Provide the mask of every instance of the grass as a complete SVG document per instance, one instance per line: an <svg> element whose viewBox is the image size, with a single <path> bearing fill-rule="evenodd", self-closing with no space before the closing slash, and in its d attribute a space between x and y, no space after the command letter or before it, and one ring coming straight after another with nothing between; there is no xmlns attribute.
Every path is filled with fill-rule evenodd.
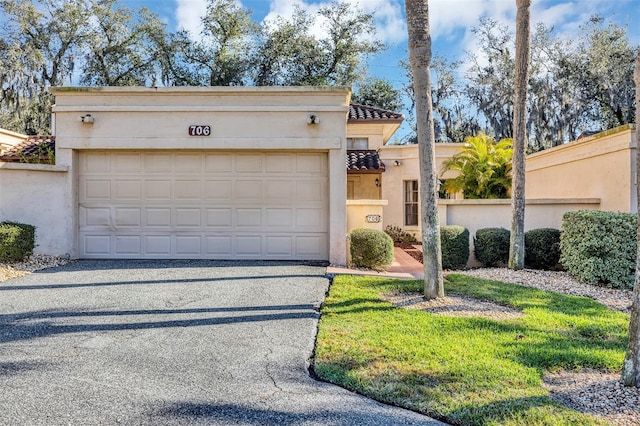
<svg viewBox="0 0 640 426"><path fill-rule="evenodd" d="M510 306L524 312L521 318L501 321L479 318L452 317L394 307L380 298L383 293L422 291L422 281L406 281L367 277L341 276L335 278L323 307L318 334L314 368L320 378L385 402L415 410L456 425L594 425L603 423L593 417L579 413L553 401L541 384L545 371L588 368L612 372L620 371L626 347L629 316L609 309L590 299L559 294L516 285L451 274L445 286L445 292L464 294Z"/></svg>

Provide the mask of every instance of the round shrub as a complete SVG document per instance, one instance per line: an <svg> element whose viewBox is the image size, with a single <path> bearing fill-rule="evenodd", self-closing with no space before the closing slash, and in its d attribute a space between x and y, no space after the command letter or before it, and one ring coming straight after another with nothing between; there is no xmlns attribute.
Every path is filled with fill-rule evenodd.
<svg viewBox="0 0 640 426"><path fill-rule="evenodd" d="M510 231L503 228L483 228L477 230L474 240L475 258L486 266L502 266L506 265L508 261L510 242Z"/></svg>
<svg viewBox="0 0 640 426"><path fill-rule="evenodd" d="M371 229L359 228L351 231L349 235L350 243L351 262L354 266L359 267L379 270L391 264L393 260L394 245L391 237L382 231Z"/></svg>
<svg viewBox="0 0 640 426"><path fill-rule="evenodd" d="M15 262L20 261L31 255L35 246L35 227L31 225L11 222L0 222L0 262Z"/></svg>
<svg viewBox="0 0 640 426"><path fill-rule="evenodd" d="M469 256L469 232L465 227L454 225L440 227L442 258L442 267L445 269L463 269L467 264Z"/></svg>
<svg viewBox="0 0 640 426"><path fill-rule="evenodd" d="M525 264L528 268L537 269L543 269L548 270L554 268L558 263L560 259L560 231L552 228L541 228L531 230L525 233Z"/></svg>

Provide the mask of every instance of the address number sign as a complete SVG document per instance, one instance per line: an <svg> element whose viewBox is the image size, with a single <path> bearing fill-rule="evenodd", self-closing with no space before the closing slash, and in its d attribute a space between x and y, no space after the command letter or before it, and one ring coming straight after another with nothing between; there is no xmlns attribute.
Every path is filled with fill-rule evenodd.
<svg viewBox="0 0 640 426"><path fill-rule="evenodd" d="M189 135L192 136L207 136L211 135L211 127L208 125L193 125L189 126Z"/></svg>

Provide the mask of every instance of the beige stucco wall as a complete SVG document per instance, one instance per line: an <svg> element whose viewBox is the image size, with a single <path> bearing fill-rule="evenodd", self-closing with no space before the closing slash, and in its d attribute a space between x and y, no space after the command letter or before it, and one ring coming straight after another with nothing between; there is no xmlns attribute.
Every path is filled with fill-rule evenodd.
<svg viewBox="0 0 640 426"><path fill-rule="evenodd" d="M527 199L547 199L556 200L562 204L565 199L586 200L598 199L599 203L595 204L587 202L584 208L593 208L608 211L636 212L635 159L635 126L627 125L606 132L530 155L526 159L526 187L525 191ZM384 212L385 225L396 225L418 234L419 227L403 226L403 180L419 180L418 146L414 145L383 146L379 154L387 166L382 182L382 199L387 199L389 203ZM463 144L436 144L436 163L439 176L444 161L457 153L462 148ZM558 215L550 210L551 217L540 222L546 226L559 226ZM400 162L400 166L394 166L396 159ZM446 174L440 178L446 179L451 174ZM529 218L536 216L527 212ZM471 213L473 208L469 207Z"/></svg>
<svg viewBox="0 0 640 426"><path fill-rule="evenodd" d="M36 227L36 245L35 252L40 253L61 256L71 256L73 252L73 237L75 230L73 215L74 197L70 191L72 179L68 167L60 166L7 163L0 163L0 221L12 221L29 224Z"/></svg>
<svg viewBox="0 0 640 426"><path fill-rule="evenodd" d="M93 88L53 88L56 103L53 109L55 115L56 153L58 166L68 168L72 187L66 189L71 196L73 207L71 214L74 231L63 237L65 247L74 246L72 256L77 254L75 230L77 218L76 182L77 172L75 168L77 150L98 149L177 149L238 150L309 150L327 152L329 161L329 217L330 263L346 264L346 193L345 146L346 122L350 93L347 88L269 87L130 88ZM188 135L189 125L210 125L213 133L207 137L193 137ZM308 124L309 115L317 115L320 120L319 124ZM83 123L81 118L91 114L93 124Z"/></svg>
<svg viewBox="0 0 640 426"><path fill-rule="evenodd" d="M468 266L477 266L478 264L473 255L473 237L478 229L493 227L511 228L511 200L440 200L438 209L440 225L458 225L467 228L470 234L470 249L472 254L469 261ZM533 229L549 227L561 230L562 218L565 212L585 209L599 209L601 200L593 198L585 199L527 199L525 209L525 231Z"/></svg>
<svg viewBox="0 0 640 426"><path fill-rule="evenodd" d="M404 180L419 180L419 174L418 145L386 145L379 150L380 156L386 167L383 174L381 187L382 199L388 200L388 205L384 209L384 226L393 225L398 226L410 232L419 232L419 227L404 226ZM435 144L436 168L440 177L444 161L450 158L462 149L462 144L445 143L447 144ZM452 176L450 172L441 177L445 179Z"/></svg>
<svg viewBox="0 0 640 426"><path fill-rule="evenodd" d="M356 200L361 199L372 199L376 200L381 199L381 187L383 178L383 174L347 174L347 199L352 199ZM376 179L378 179L378 185L376 185Z"/></svg>
<svg viewBox="0 0 640 426"><path fill-rule="evenodd" d="M601 199L600 209L607 211L636 212L635 190L635 131L628 125L530 155L526 158L525 196L533 198L581 198L596 197Z"/></svg>
<svg viewBox="0 0 640 426"><path fill-rule="evenodd" d="M347 200L347 223L348 231L358 228L363 228L374 229L382 231L383 229L383 208L388 204L386 200Z"/></svg>

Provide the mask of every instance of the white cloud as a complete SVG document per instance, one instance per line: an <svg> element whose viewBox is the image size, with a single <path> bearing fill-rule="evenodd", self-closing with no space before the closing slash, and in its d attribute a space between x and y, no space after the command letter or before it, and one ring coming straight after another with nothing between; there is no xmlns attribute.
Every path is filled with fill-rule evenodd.
<svg viewBox="0 0 640 426"><path fill-rule="evenodd" d="M271 0L269 13L265 16L264 21L268 22L275 20L278 16L288 19L292 18L295 12L297 6L308 12L312 16L316 18L313 26L309 29L310 33L318 37L326 36L326 32L322 20L316 16L317 11L322 7L327 5L330 3L318 3L310 4L302 0Z"/></svg>
<svg viewBox="0 0 640 426"><path fill-rule="evenodd" d="M400 4L400 0L361 0L353 3L367 13L371 13L374 15L376 30L376 37L386 43L402 41L406 39L406 25L403 12ZM310 30L311 33L319 37L326 36L326 30L323 22L316 14L321 7L329 6L332 3L328 1L292 0L271 0L269 12L265 18L265 22L275 19L278 15L286 18L290 18L294 15L296 5L307 11L316 18L316 23Z"/></svg>
<svg viewBox="0 0 640 426"><path fill-rule="evenodd" d="M202 28L201 23L201 17L205 15L207 2L206 0L176 0L177 5L176 10L176 15L177 27L180 29L184 29L189 30L194 38L199 38L200 33Z"/></svg>
<svg viewBox="0 0 640 426"><path fill-rule="evenodd" d="M385 43L392 43L406 40L407 36L406 22L400 1L382 0L359 0L359 7L366 12L374 15L375 22L377 33L377 37Z"/></svg>

